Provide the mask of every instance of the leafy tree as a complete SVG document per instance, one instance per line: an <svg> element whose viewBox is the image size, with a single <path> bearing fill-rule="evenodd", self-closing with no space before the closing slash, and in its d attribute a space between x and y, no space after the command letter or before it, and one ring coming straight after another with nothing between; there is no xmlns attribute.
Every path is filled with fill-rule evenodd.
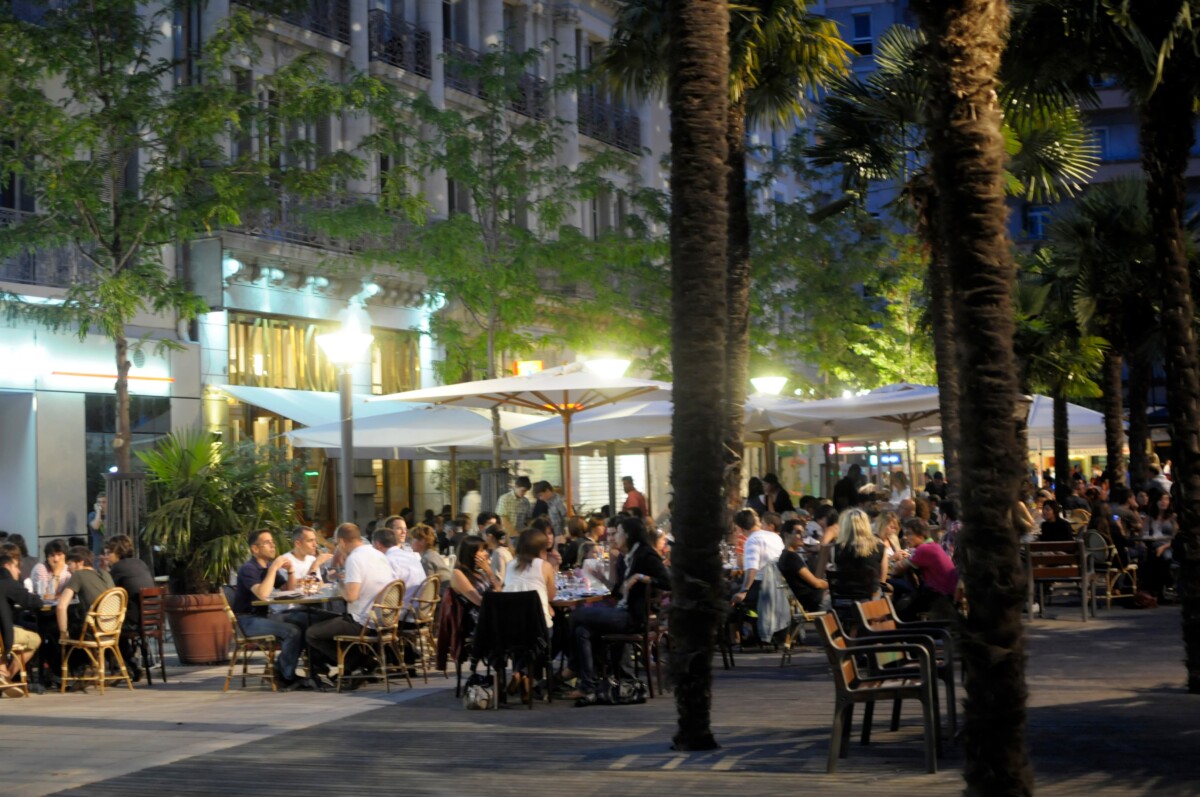
<svg viewBox="0 0 1200 797"><path fill-rule="evenodd" d="M714 749L717 745L711 730L711 670L717 630L727 609L721 587L720 542L724 537L722 427L725 409L727 172L728 44L729 15L725 3L672 0L665 5L667 85L671 143L671 301L674 396L672 479L675 488L676 543L672 553L673 584L670 617L672 640L671 660L678 720L673 747L682 750Z"/></svg>
<svg viewBox="0 0 1200 797"><path fill-rule="evenodd" d="M422 219L403 230L401 245L366 255L423 274L437 302L447 305L432 317L431 328L448 352L441 374L448 381L481 375L494 379L499 373L501 352L526 353L539 343L577 343L608 334L609 345L621 345L630 338L640 343L649 362L663 355L642 331L651 327L624 310L635 294L650 304L665 303L666 273L661 264L666 248L652 225L655 195L617 179L630 173L628 156L611 152L596 155L569 170L556 161L565 137L562 120L544 115L556 92L570 90L578 78L561 78L545 88L541 98L529 103L527 74L543 54L538 48L519 53L502 47L482 54L477 63L457 63L455 71L478 88L478 99L466 108L438 108L425 93L380 115L387 121L367 143L396 165L388 176L402 194L406 181L442 172L449 180L455 203L446 219ZM648 215L646 219L631 215L593 240L568 223L570 210L581 201L603 195ZM499 467L498 415L493 467ZM382 223L393 223L385 202ZM513 112L518 102L533 115Z"/></svg>
<svg viewBox="0 0 1200 797"><path fill-rule="evenodd" d="M963 526L956 552L970 610L962 625L966 697L962 735L966 795L1031 795L1032 773L1025 744L1026 707L1025 656L1022 616L1025 589L1013 509L1024 468L1024 452L1017 435L1017 375L1013 349L1014 321L1011 293L1015 270L1006 224L1004 165L1007 157L1001 125L997 77L1008 25L1008 4L1002 0L914 0L913 6L928 44L929 92L926 133L930 156L929 175L937 207L930 217L932 236L948 277L960 374L961 450Z"/></svg>
<svg viewBox="0 0 1200 797"><path fill-rule="evenodd" d="M37 23L0 15L0 112L5 118L5 140L0 143L0 180L17 175L36 200L37 211L0 228L0 256L62 248L84 265L58 304L32 304L8 294L8 312L84 336L96 331L115 343L116 432L113 443L119 469L127 472L131 466L128 379L132 354L147 341L130 338L126 328L140 312L192 319L206 307L163 261L164 249L217 225L236 225L240 214L255 206L270 207L283 191L304 195L329 190L332 180L355 173L360 164L347 153L320 154L309 144L280 135L293 125L351 108L351 97L371 92L370 81L356 80L344 86L326 80L317 61L302 56L262 81L276 98L267 108L222 80L206 78L258 59L254 37L261 24L246 10L235 11L199 54L168 58L171 6L154 10L132 0L105 0L63 5L35 0ZM255 135L260 143L257 153L226 149L232 133ZM310 161L313 168L284 170L280 164ZM158 349L178 346L171 340L158 340Z"/></svg>
<svg viewBox="0 0 1200 797"><path fill-rule="evenodd" d="M959 388L955 348L956 335L950 297L951 283L933 221L939 198L930 179L927 128L930 110L930 72L924 60L928 45L923 31L897 24L883 34L876 50L877 69L864 79L852 75L837 79L823 104L818 126L819 142L807 150L818 166L842 165L845 197L820 210L819 215L841 211L849 204L864 201L870 183L890 182L900 188L893 212L912 227L927 246L929 265L929 319L933 334L946 465L952 490L958 490L960 440L958 398ZM1076 192L1094 170L1097 153L1077 108L1062 102L1031 107L1006 106L1001 129L1008 155L1004 184L1009 195L1043 202Z"/></svg>
<svg viewBox="0 0 1200 797"><path fill-rule="evenodd" d="M1125 90L1139 115L1139 133L1154 247L1151 279L1158 284L1174 477L1181 527L1175 543L1175 559L1181 566L1183 631L1189 692L1200 695L1200 350L1194 325L1195 303L1187 254L1189 235L1183 224L1186 203L1185 170L1193 146L1200 88L1200 29L1194 23L1200 8L1194 0L1021 0L1015 4L1015 20L1006 81L1014 87L1016 102L1032 102L1044 97L1097 99L1092 75L1099 64Z"/></svg>
<svg viewBox="0 0 1200 797"><path fill-rule="evenodd" d="M831 20L810 14L808 0L785 0L781 2L748 2L729 5L729 100L727 125L728 179L727 309L729 326L726 342L725 494L730 509L740 506L740 479L744 437L742 409L747 393L751 298L751 213L746 170L746 130L757 123L786 128L803 115L803 92L823 87L848 68L850 51ZM625 3L620 10L601 67L620 90L648 96L661 90L667 82L671 30L664 12L666 0L641 0Z"/></svg>

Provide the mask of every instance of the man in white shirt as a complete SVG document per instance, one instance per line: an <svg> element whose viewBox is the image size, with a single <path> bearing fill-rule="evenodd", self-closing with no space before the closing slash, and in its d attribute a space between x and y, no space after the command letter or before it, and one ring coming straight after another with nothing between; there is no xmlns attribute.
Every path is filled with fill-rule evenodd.
<svg viewBox="0 0 1200 797"><path fill-rule="evenodd" d="M373 547L384 554L391 570L393 579L402 580L405 584L405 605L409 605L411 599L419 589L426 576L421 561L420 555L397 545L397 536L392 529L383 528L376 530L372 536Z"/></svg>
<svg viewBox="0 0 1200 797"><path fill-rule="evenodd" d="M319 552L317 538L315 530L306 526L296 526L292 532L293 549L284 555L292 564L291 572L294 579L300 581L311 572L320 576L320 567L333 558L333 554L328 552Z"/></svg>
<svg viewBox="0 0 1200 797"><path fill-rule="evenodd" d="M475 524L475 519L480 512L482 507L482 497L477 487L477 483L473 480L468 479L465 483L465 491L460 504L460 512L468 516L469 524L467 531L472 532L480 531Z"/></svg>
<svg viewBox="0 0 1200 797"><path fill-rule="evenodd" d="M393 580L392 569L386 556L366 542L357 524L343 523L336 529L338 552L344 560L345 566L341 592L347 603L347 614L315 624L308 630L307 639L320 664L337 666L337 646L334 638L340 635L357 636L370 619L371 607L379 593ZM361 650L357 649L346 654L346 671L351 672L374 663L366 660ZM352 680L347 684L351 690L362 684L362 680Z"/></svg>
<svg viewBox="0 0 1200 797"><path fill-rule="evenodd" d="M735 515L735 523L740 528L750 533L744 546L743 559L744 579L742 588L732 599L733 606L745 602L747 608L754 611L757 607L758 597L761 586L763 568L778 561L784 550L784 545L781 537L775 530L760 529L757 514L751 509L743 509Z"/></svg>

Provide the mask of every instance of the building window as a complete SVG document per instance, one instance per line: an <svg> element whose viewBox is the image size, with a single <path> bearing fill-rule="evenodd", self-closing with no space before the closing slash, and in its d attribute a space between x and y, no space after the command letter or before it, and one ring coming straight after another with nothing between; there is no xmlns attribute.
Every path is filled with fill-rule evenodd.
<svg viewBox="0 0 1200 797"><path fill-rule="evenodd" d="M451 214L460 213L469 214L471 210L470 192L468 187L458 181L451 179L447 179L447 191L448 213Z"/></svg>
<svg viewBox="0 0 1200 797"><path fill-rule="evenodd" d="M1091 129L1092 135L1092 142L1095 146L1097 150L1097 155L1101 161L1107 161L1111 160L1110 140L1110 131L1108 127L1095 127Z"/></svg>
<svg viewBox="0 0 1200 797"><path fill-rule="evenodd" d="M337 373L316 344L316 336L335 329L337 323L257 316L248 314L229 313L229 384L238 385L334 392L337 388ZM419 364L416 332L375 329L371 355L372 392L377 394L399 392L415 388L418 381Z"/></svg>
<svg viewBox="0 0 1200 797"><path fill-rule="evenodd" d="M116 432L116 394L88 394L84 396L85 419L85 453L87 480L88 506L94 503L97 494L105 489L104 475L115 465L115 455L112 445ZM157 439L171 432L170 398L130 395L131 451L148 450ZM140 461L134 456L133 461L135 470L139 469Z"/></svg>
<svg viewBox="0 0 1200 797"><path fill-rule="evenodd" d="M869 56L873 54L873 43L871 19L870 11L865 13L856 13L852 15L852 47L859 56Z"/></svg>
<svg viewBox="0 0 1200 797"><path fill-rule="evenodd" d="M1029 205L1026 210L1025 219L1025 232L1027 237L1032 240L1041 240L1045 238L1051 217L1050 205Z"/></svg>
<svg viewBox="0 0 1200 797"><path fill-rule="evenodd" d="M4 211L14 211L24 213L35 213L35 201L33 193L29 190L26 180L20 174L11 173L0 173L0 220ZM16 149L15 143L11 140L0 139L0 150Z"/></svg>

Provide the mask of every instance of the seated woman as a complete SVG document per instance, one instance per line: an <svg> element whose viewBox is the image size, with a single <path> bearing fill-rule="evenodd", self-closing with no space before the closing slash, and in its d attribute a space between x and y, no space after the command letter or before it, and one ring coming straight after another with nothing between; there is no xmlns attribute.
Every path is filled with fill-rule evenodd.
<svg viewBox="0 0 1200 797"><path fill-rule="evenodd" d="M1145 551L1139 567L1139 590L1161 600L1164 588L1170 581L1170 568L1173 557L1172 542L1177 530L1177 521L1171 497L1168 493L1152 488L1149 495L1149 506L1143 522Z"/></svg>
<svg viewBox="0 0 1200 797"><path fill-rule="evenodd" d="M513 560L513 554L508 545L508 538L502 526L497 522L484 529L483 538L490 556L490 567L502 583L508 564Z"/></svg>
<svg viewBox="0 0 1200 797"><path fill-rule="evenodd" d="M873 535L867 514L858 508L843 512L839 519L839 531L834 551L835 577L830 586L831 601L845 631L851 635L858 629L860 623L855 603L876 597L882 588L887 572L883 567L883 544Z"/></svg>
<svg viewBox="0 0 1200 797"><path fill-rule="evenodd" d="M543 557L552 543L553 537L538 529L526 528L518 538L516 557L507 570L502 590L507 593L532 591L538 594L545 618L547 645L553 621L553 613L550 603L556 596L556 567ZM510 694L520 691L524 702L531 701L533 681L528 672L528 659L514 659L514 672L509 687Z"/></svg>
<svg viewBox="0 0 1200 797"><path fill-rule="evenodd" d="M467 536L460 545L455 566L451 576L451 588L454 598L464 610L462 622L460 626L460 638L469 639L473 634L479 618L479 609L482 604L482 595L486 592L499 589L502 583L492 569L487 551L481 538L474 536Z"/></svg>
<svg viewBox="0 0 1200 797"><path fill-rule="evenodd" d="M785 548L778 561L779 571L797 599L807 613L828 609L828 582L812 573L802 553L805 530L804 523L797 518L784 522L783 531L783 540Z"/></svg>
<svg viewBox="0 0 1200 797"><path fill-rule="evenodd" d="M56 539L47 542L44 547L44 561L34 566L30 578L36 593L43 598L56 599L65 588L70 579L70 575L66 563L67 546L60 540Z"/></svg>
<svg viewBox="0 0 1200 797"><path fill-rule="evenodd" d="M570 621L572 645L571 668L562 672L564 680L578 675L578 687L565 696L569 699L587 699L594 695L598 686L592 650L593 640L607 634L622 634L640 630L645 618L650 586L665 590L670 589L670 578L661 558L652 548L645 523L641 518L627 517L621 520L620 529L629 547L622 579L615 587L621 598L616 607L594 606L584 607L572 613ZM613 672L632 678L627 672L623 645L617 645L609 652Z"/></svg>
<svg viewBox="0 0 1200 797"><path fill-rule="evenodd" d="M409 532L409 538L414 552L420 556L421 564L426 576L437 575L441 581L441 591L443 595L449 587L452 576L449 564L439 552L437 542L437 533L430 527L423 524L418 524Z"/></svg>

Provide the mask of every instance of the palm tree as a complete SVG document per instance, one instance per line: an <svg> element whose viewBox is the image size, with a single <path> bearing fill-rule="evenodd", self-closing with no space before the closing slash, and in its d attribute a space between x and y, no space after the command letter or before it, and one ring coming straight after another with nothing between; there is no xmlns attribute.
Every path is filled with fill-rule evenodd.
<svg viewBox="0 0 1200 797"><path fill-rule="evenodd" d="M1049 227L1047 241L1058 269L1056 276L1069 287L1075 320L1083 331L1093 331L1111 343L1104 353L1101 386L1104 399L1105 431L1107 455L1106 476L1111 486L1125 482L1122 394L1122 367L1153 326L1153 308L1144 299L1151 286L1146 283L1147 267L1154 257L1144 180L1124 179L1096 186L1085 193L1078 202L1061 210Z"/></svg>
<svg viewBox="0 0 1200 797"><path fill-rule="evenodd" d="M722 538L722 434L726 326L723 322L726 301L727 147L725 135L728 99L728 13L724 3L713 0L672 0L666 6L668 82L672 152L671 167L672 357L674 392L672 475L679 532L673 552L672 647L671 663L679 722L673 745L682 751L716 748L711 729L711 664L719 619L724 616L719 545Z"/></svg>
<svg viewBox="0 0 1200 797"><path fill-rule="evenodd" d="M1004 162L1006 157L996 79L1008 24L1005 0L913 0L929 45L929 111L927 125L931 183L937 196L932 240L939 241L949 277L958 344L961 390L963 531L959 539L959 565L971 610L963 624L963 653L967 696L963 729L964 771L968 795L1031 795L1032 773L1023 739L1026 721L1025 649L1021 616L1025 585L1019 560L1018 533L1012 514L1024 466L1017 433L1017 377L1013 348L1014 324L1011 288L1016 273L1006 229Z"/></svg>
<svg viewBox="0 0 1200 797"><path fill-rule="evenodd" d="M936 196L928 174L928 147L925 127L928 117L929 75L922 57L927 41L920 30L897 24L881 35L876 52L877 69L864 79L849 75L835 80L821 110L818 128L819 143L806 150L816 165L842 165L846 194L864 200L869 182L893 181L901 187L899 210L926 244L929 261L929 317L934 339L945 464L952 490L957 491L961 478L959 471L960 429L958 405L958 373L955 351L955 325L951 309L950 278L934 230ZM1075 193L1095 169L1098 155L1077 108L1067 104L1052 108L1037 108L1034 112L1005 114L1002 130L1010 156L1005 188L1011 195L1040 202ZM831 207L845 207L845 202L835 202Z"/></svg>
<svg viewBox="0 0 1200 797"><path fill-rule="evenodd" d="M746 176L746 127L758 124L786 125L803 115L804 90L821 88L848 69L850 49L840 37L835 22L809 14L809 0L755 0L730 5L727 139L728 165L727 320L725 383L724 460L726 464L725 493L730 509L740 506L741 464L744 438L743 411L748 383L751 231ZM612 38L600 66L617 90L644 96L660 91L666 81L670 30L663 25L665 0L635 0L623 4L615 23Z"/></svg>
<svg viewBox="0 0 1200 797"><path fill-rule="evenodd" d="M1017 2L1009 83L1022 89L1017 102L1036 96L1080 96L1095 100L1091 77L1098 64L1124 88L1139 113L1139 133L1154 245L1152 279L1158 284L1175 481L1181 519L1176 558L1181 565L1183 634L1189 693L1200 694L1200 359L1194 322L1195 307L1186 248L1188 237L1183 222L1185 203L1184 173L1195 138L1196 109L1200 91L1200 29L1192 23L1200 13L1200 0L1104 0L1102 9L1094 0L1021 0Z"/></svg>

